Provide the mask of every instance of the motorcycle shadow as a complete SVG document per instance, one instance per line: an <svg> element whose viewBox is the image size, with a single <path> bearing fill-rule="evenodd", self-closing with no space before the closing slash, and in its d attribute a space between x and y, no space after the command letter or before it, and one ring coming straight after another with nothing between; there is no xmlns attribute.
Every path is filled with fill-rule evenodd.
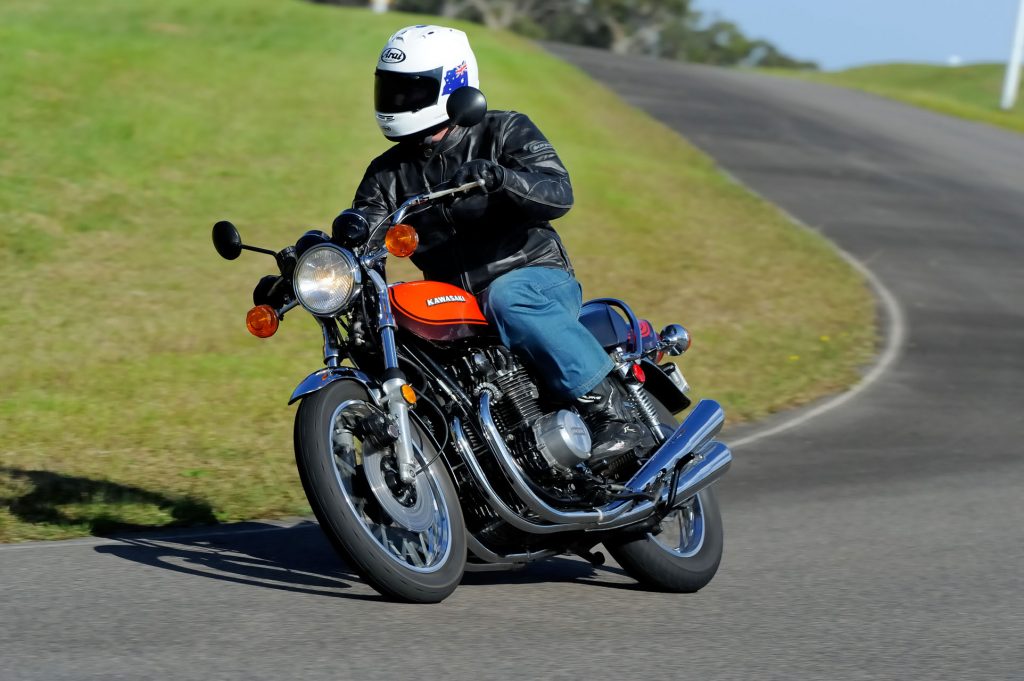
<svg viewBox="0 0 1024 681"><path fill-rule="evenodd" d="M629 579L622 569L614 565L596 566L580 558L568 556L555 556L515 570L501 570L467 571L461 582L462 586L484 586L524 584L568 583L617 589L638 590L640 586L634 582L624 583L619 579Z"/></svg>
<svg viewBox="0 0 1024 681"><path fill-rule="evenodd" d="M234 526L230 531L213 530L192 535L154 534L114 537L116 543L97 546L95 551L147 566L161 568L178 574L201 577L237 584L319 596L374 601L387 600L377 594L353 593L351 588L364 582L334 551L315 522L306 521L288 528L256 522ZM554 557L519 570L508 571L467 572L462 581L462 587L476 587L567 582L606 587L632 589L635 585L606 580L625 575L615 566L596 567L580 559L567 557Z"/></svg>
<svg viewBox="0 0 1024 681"><path fill-rule="evenodd" d="M191 576L198 576L233 583L305 594L363 600L380 600L379 596L346 592L355 584L363 582L354 572L342 562L324 538L315 522L305 522L286 528L264 523L252 522L235 526L229 531L213 531L192 536L167 536L153 535L115 538L116 543L96 547L95 551L152 567L156 567Z"/></svg>

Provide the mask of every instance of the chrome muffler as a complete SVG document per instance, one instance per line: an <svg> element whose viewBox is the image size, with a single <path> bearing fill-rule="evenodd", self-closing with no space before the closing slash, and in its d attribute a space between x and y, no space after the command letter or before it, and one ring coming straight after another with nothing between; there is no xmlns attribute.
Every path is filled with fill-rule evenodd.
<svg viewBox="0 0 1024 681"><path fill-rule="evenodd" d="M672 498L681 501L693 496L721 478L731 465L732 455L727 446L712 439L720 430L724 422L724 412L719 404L711 400L701 400L677 429L626 484L627 488L638 494L652 495L659 484L662 488L656 500L621 500L591 511L567 511L551 507L533 491L531 483L508 449L492 417L490 391L485 390L481 393L479 405L480 425L486 441L515 493L526 507L542 522L524 518L506 505L494 491L461 432L456 434L456 442L491 507L504 519L522 530L546 533L576 530L600 530L616 528L641 521L653 513L657 504ZM694 458L680 471L674 496L667 487L677 464L691 453Z"/></svg>
<svg viewBox="0 0 1024 681"><path fill-rule="evenodd" d="M667 472L671 472L681 458L701 448L721 430L725 420L724 412L719 404L712 400L701 400L693 409L686 419L625 485L632 491L638 493L647 493L654 484ZM729 454L727 465L731 462L731 454Z"/></svg>

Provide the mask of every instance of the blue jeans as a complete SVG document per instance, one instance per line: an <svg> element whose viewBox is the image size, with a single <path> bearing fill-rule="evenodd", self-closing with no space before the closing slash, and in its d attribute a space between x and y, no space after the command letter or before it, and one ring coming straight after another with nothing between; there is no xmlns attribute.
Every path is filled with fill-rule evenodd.
<svg viewBox="0 0 1024 681"><path fill-rule="evenodd" d="M544 267L525 267L507 273L495 279L481 296L482 309L486 317L497 329L504 343L530 363L531 367L556 395L567 400L581 396L596 386L615 367L607 353L586 327L578 321L582 300L581 287L571 274L560 269Z"/></svg>

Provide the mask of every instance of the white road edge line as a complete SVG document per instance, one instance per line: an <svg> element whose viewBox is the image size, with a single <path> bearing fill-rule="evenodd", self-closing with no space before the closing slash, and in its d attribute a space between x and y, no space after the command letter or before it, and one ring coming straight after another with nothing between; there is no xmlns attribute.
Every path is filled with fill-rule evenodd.
<svg viewBox="0 0 1024 681"><path fill-rule="evenodd" d="M728 444L732 449L739 448L795 428L843 405L876 383L898 359L904 345L907 331L907 325L904 313L895 296L874 273L864 263L840 246L821 231L812 227L799 218L769 199L736 176L720 166L720 170L732 181L773 206L785 217L800 228L810 231L825 239L841 257L863 276L873 290L886 318L884 343L882 351L871 369L858 383L848 390L829 399L815 407L802 412L787 420L754 432Z"/></svg>

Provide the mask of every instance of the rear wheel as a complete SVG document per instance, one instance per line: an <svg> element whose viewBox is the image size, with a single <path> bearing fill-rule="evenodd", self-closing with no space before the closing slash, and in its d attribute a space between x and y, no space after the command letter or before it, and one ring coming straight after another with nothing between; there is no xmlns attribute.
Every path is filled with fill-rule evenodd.
<svg viewBox="0 0 1024 681"><path fill-rule="evenodd" d="M724 536L721 514L713 488L708 488L686 501L663 519L658 527L643 535L628 535L619 541L605 541L606 548L629 575L645 586L670 592L693 593L707 585L717 572L722 557ZM671 412L654 397L650 396L664 425L673 430L679 425Z"/></svg>
<svg viewBox="0 0 1024 681"><path fill-rule="evenodd" d="M413 602L439 602L452 593L462 578L467 554L464 522L459 501L445 465L424 433L413 423L414 448L421 470L411 484L401 482L393 447L380 445L367 423L381 413L363 387L354 381L337 381L303 400L296 415L295 434L296 460L306 494L321 527L344 559L381 594Z"/></svg>

